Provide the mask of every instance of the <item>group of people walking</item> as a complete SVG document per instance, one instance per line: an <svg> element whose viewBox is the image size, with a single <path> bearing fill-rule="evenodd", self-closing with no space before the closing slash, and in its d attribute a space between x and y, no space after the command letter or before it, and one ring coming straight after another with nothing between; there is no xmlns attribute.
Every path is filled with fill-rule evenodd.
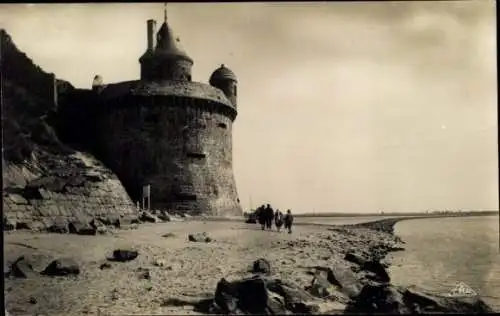
<svg viewBox="0 0 500 316"><path fill-rule="evenodd" d="M277 208L275 212L269 203L268 205L263 205L257 208L255 215L257 216L258 223L262 226L262 230L268 229L266 230L272 230L273 220L277 230L279 233L284 224L284 228L288 230L288 233L292 233L293 217L289 208L286 214L284 214Z"/></svg>

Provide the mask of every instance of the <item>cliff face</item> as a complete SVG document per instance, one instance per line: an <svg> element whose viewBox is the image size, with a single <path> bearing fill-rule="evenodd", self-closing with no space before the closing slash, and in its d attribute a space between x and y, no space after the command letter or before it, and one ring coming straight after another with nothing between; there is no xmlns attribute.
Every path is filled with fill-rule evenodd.
<svg viewBox="0 0 500 316"><path fill-rule="evenodd" d="M2 122L4 141L3 174L4 188L3 202L4 210L4 228L27 227L44 230L53 226L54 222L67 223L78 221L86 223L97 217L110 217L133 218L136 211L131 201L116 175L89 154L76 151L62 143L54 130L58 97L66 92L74 89L68 82L54 79L54 75L45 72L37 66L23 53L19 51L8 34L4 30L0 30L1 37L3 101Z"/></svg>

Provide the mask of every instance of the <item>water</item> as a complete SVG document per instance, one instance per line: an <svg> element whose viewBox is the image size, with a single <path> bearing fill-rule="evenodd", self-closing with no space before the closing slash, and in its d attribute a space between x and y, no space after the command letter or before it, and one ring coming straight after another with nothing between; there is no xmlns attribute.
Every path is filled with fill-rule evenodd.
<svg viewBox="0 0 500 316"><path fill-rule="evenodd" d="M496 311L500 311L500 265L499 242L499 216L478 216L476 217L419 219L398 222L395 227L395 233L401 237L406 243L405 247L406 251L391 254L393 259L390 273L394 284L408 285L413 284L428 290L444 293L448 293L458 282L462 282L469 286L477 293Z"/></svg>
<svg viewBox="0 0 500 316"><path fill-rule="evenodd" d="M413 284L430 291L442 293L448 293L455 287L458 282L463 282L476 292L496 311L500 311L500 273L499 216L476 216L474 217L438 218L428 219L415 219L403 221L396 224L394 232L406 242L405 247L406 251L391 253L392 263L390 272L393 284L408 285ZM379 216L372 217L309 217L297 218L297 222L343 225L379 220L385 217Z"/></svg>

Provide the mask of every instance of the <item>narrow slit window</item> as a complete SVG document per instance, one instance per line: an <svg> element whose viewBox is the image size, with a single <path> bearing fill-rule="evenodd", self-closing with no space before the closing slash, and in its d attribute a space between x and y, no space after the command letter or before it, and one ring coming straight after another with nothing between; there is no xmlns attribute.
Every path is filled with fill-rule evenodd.
<svg viewBox="0 0 500 316"><path fill-rule="evenodd" d="M186 157L193 158L201 159L206 157L206 154L204 153L188 152Z"/></svg>

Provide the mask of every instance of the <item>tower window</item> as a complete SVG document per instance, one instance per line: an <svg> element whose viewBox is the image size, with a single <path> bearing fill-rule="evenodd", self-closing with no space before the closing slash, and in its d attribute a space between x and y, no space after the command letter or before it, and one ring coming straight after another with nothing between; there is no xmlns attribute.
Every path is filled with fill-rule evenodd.
<svg viewBox="0 0 500 316"><path fill-rule="evenodd" d="M218 127L225 129L227 129L227 125L224 123L220 123L219 122Z"/></svg>
<svg viewBox="0 0 500 316"><path fill-rule="evenodd" d="M234 85L233 86L233 93L236 98L237 95L237 88L236 84Z"/></svg>
<svg viewBox="0 0 500 316"><path fill-rule="evenodd" d="M187 157L192 158L201 159L206 157L206 154L202 153L194 152L188 152L187 155Z"/></svg>

